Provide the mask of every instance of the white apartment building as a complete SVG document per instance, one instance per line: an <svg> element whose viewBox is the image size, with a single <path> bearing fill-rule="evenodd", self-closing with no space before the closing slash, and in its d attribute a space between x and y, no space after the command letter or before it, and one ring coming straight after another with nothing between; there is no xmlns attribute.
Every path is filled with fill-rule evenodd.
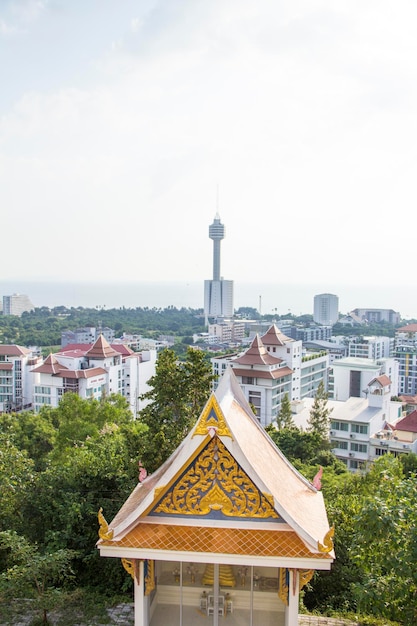
<svg viewBox="0 0 417 626"><path fill-rule="evenodd" d="M389 376L381 375L369 381L365 397L351 397L343 401L329 399L327 405L330 411L330 426L329 437L334 455L345 464L349 470L353 472L364 469L384 452L386 443L382 443L382 433L392 432L392 424L400 423L402 414L402 403L398 401L392 401L392 388ZM292 405L294 422L301 429L306 429L314 398L305 398L299 402ZM392 439L397 449L404 453L412 451L412 446L417 444L406 441L395 440L393 435ZM417 423L414 439L417 440Z"/></svg>
<svg viewBox="0 0 417 626"><path fill-rule="evenodd" d="M399 366L397 361L393 358L386 358L375 360L367 358L361 358L347 357L345 358L333 361L332 365L329 371L329 376L328 389L329 397L336 400L345 401L352 397L365 397L368 392L368 386L370 381L375 378L384 374L389 377L391 384L390 388L393 396L398 396L398 376Z"/></svg>
<svg viewBox="0 0 417 626"><path fill-rule="evenodd" d="M7 315L20 316L25 312L29 312L35 309L27 295L20 294L4 295L3 298L3 315Z"/></svg>
<svg viewBox="0 0 417 626"><path fill-rule="evenodd" d="M32 404L32 379L31 368L40 360L31 349L16 345L0 345L0 413L6 412L19 411L26 409L30 409Z"/></svg>
<svg viewBox="0 0 417 626"><path fill-rule="evenodd" d="M347 465L349 469L353 471L366 468L367 464L377 458L378 454L373 443L373 434L382 431L388 423L396 423L402 414L402 402L390 401L393 395L392 383L388 375L383 374L370 380L367 386L365 397L351 397L341 405L336 406L331 414L331 422L330 437L334 454Z"/></svg>
<svg viewBox="0 0 417 626"><path fill-rule="evenodd" d="M262 337L256 334L251 344L244 352L212 358L213 373L220 378L226 369L230 366L244 392L247 399L254 408L256 414L262 426L266 426L276 420L283 398L287 393L290 401L297 401L306 396L315 396L319 383L323 380L326 386L328 366L328 355L324 353L313 353L309 355L303 355L302 342L289 338L282 333L276 325L272 325Z"/></svg>
<svg viewBox="0 0 417 626"><path fill-rule="evenodd" d="M350 337L348 343L348 357L367 358L375 360L392 357L394 356L394 338L383 336L366 336L362 337Z"/></svg>
<svg viewBox="0 0 417 626"><path fill-rule="evenodd" d="M326 293L315 295L314 298L314 306L313 319L317 324L325 326L333 326L338 321L339 315L339 299L337 295Z"/></svg>
<svg viewBox="0 0 417 626"><path fill-rule="evenodd" d="M155 374L156 358L156 351L144 351L140 353L134 353L128 346L118 345L111 346L104 337L100 336L93 345L82 345L74 346L47 357L43 363L37 365L32 371L34 376L33 387L33 409L38 412L42 406L46 405L56 407L64 394L68 392L76 393L83 399L91 398L100 399L104 393L108 395L113 393L122 395L128 400L130 409L135 417L144 404L139 400L139 396L148 390L148 380Z"/></svg>
<svg viewBox="0 0 417 626"><path fill-rule="evenodd" d="M354 316L364 322L369 323L377 323L386 322L395 325L399 324L401 318L400 313L391 309L357 308L350 313Z"/></svg>
<svg viewBox="0 0 417 626"><path fill-rule="evenodd" d="M92 344L102 335L110 344L113 343L115 337L115 333L113 329L106 327L103 328L99 327L88 326L86 327L80 328L73 330L66 330L61 333L61 346L64 347L73 344Z"/></svg>
<svg viewBox="0 0 417 626"><path fill-rule="evenodd" d="M394 353L399 365L399 393L406 395L417 395L417 324L410 324L398 329L395 336L395 346Z"/></svg>
<svg viewBox="0 0 417 626"><path fill-rule="evenodd" d="M214 344L215 343L225 343L229 344L233 343L240 344L243 340L245 336L245 322L229 320L226 320L208 325L208 343Z"/></svg>

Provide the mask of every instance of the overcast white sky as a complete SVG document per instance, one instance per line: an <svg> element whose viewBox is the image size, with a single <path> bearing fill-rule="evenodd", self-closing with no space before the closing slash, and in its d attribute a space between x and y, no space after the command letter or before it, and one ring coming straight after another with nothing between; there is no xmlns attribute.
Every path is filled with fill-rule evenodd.
<svg viewBox="0 0 417 626"><path fill-rule="evenodd" d="M323 284L400 284L417 286L415 265L417 126L417 3L413 0L2 0L0 4L0 174L2 279L116 280L203 280L212 276L212 245L207 232L218 208L227 233L222 245L222 275L236 281Z"/></svg>

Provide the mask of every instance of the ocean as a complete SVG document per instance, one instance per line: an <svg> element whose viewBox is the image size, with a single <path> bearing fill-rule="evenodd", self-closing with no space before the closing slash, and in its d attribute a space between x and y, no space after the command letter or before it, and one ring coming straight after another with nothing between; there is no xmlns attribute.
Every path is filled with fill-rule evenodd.
<svg viewBox="0 0 417 626"><path fill-rule="evenodd" d="M204 307L204 281L192 282L91 282L73 282L8 280L0 282L0 296L18 293L27 295L35 307L52 307L57 306L95 308L134 308L138 307L161 308L167 307L200 309ZM356 308L387 308L400 312L403 319L417 319L417 303L416 292L408 287L396 286L376 286L332 285L310 285L271 283L242 283L234 281L234 308L251 307L265 314L285 315L291 313L295 315L312 314L314 295L322 293L333 293L339 297L339 311L344 314Z"/></svg>

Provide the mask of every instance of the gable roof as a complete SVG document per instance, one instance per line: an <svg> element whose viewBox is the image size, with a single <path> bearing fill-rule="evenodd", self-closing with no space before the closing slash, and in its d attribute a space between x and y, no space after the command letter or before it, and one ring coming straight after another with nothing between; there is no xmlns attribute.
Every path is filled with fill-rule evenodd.
<svg viewBox="0 0 417 626"><path fill-rule="evenodd" d="M391 379L385 374L383 374L379 376L372 379L368 384L368 387L372 385L377 384L382 387L390 386L391 384Z"/></svg>
<svg viewBox="0 0 417 626"><path fill-rule="evenodd" d="M227 368L216 391L212 393L195 426L170 457L156 472L137 485L109 526L105 538L97 542L100 548L127 548L141 550L180 550L228 554L230 558L237 555L333 560L331 537L322 495L287 460L255 418L231 368Z"/></svg>
<svg viewBox="0 0 417 626"><path fill-rule="evenodd" d="M417 410L415 410L410 413L404 417L399 420L394 426L395 430L401 430L401 431L417 433Z"/></svg>
<svg viewBox="0 0 417 626"><path fill-rule="evenodd" d="M0 356L25 356L31 354L31 350L25 347L14 344L9 345L5 344L0 344Z"/></svg>
<svg viewBox="0 0 417 626"><path fill-rule="evenodd" d="M49 354L43 363L30 371L38 373L43 373L55 375L60 375L61 372L68 371L68 367L61 365L53 354Z"/></svg>

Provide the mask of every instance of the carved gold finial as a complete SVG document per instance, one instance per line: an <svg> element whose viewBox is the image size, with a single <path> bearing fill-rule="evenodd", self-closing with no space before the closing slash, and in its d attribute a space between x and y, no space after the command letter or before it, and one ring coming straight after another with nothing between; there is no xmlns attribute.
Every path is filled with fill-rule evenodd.
<svg viewBox="0 0 417 626"><path fill-rule="evenodd" d="M100 527L99 528L99 535L100 539L105 540L112 540L114 532L111 529L109 532L109 527L102 513L102 509L101 506L98 512L98 519Z"/></svg>
<svg viewBox="0 0 417 626"><path fill-rule="evenodd" d="M334 527L331 527L324 537L323 543L318 542L318 548L320 552L324 553L328 553L333 550L334 545L333 542L334 531Z"/></svg>

